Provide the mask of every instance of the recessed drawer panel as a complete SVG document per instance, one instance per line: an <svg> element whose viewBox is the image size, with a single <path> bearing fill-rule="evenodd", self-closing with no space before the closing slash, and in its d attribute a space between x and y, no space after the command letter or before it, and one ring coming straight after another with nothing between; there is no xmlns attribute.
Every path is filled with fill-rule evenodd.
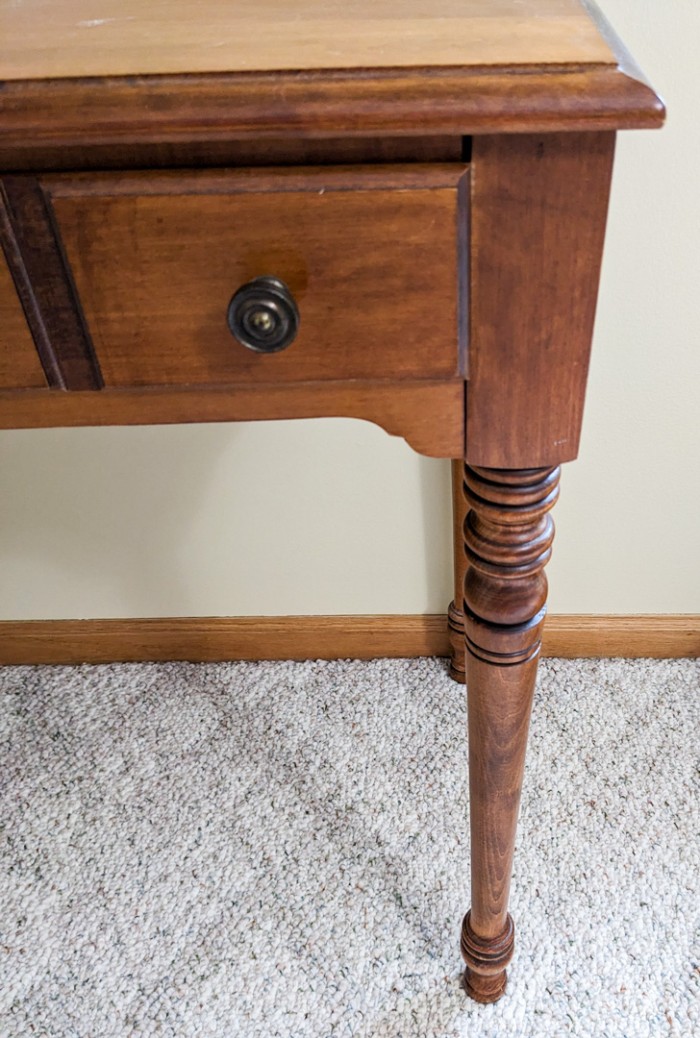
<svg viewBox="0 0 700 1038"><path fill-rule="evenodd" d="M448 378L459 374L459 240L463 233L459 185L465 167L453 164L440 166L381 167L62 176L43 179L106 387L273 382L336 379ZM298 312L298 330L291 345L276 352L255 352L236 339L227 320L230 301L240 288L262 277L278 279L286 287Z"/></svg>
<svg viewBox="0 0 700 1038"><path fill-rule="evenodd" d="M43 370L16 291L13 280L1 249L0 252L0 389L31 388L39 388L47 385Z"/></svg>

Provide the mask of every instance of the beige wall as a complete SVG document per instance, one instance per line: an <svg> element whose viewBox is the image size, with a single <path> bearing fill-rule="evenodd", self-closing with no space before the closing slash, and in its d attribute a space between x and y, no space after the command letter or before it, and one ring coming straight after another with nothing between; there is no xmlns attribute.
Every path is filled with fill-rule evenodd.
<svg viewBox="0 0 700 1038"><path fill-rule="evenodd" d="M0 619L35 618L313 613L415 613L443 611L451 595L449 464L417 457L404 443L363 422L321 421L140 429L0 432ZM661 132L623 134L620 138L581 459L565 469L554 560L550 567L551 607L554 612L626 613L700 612L700 218L697 42L700 37L700 6L693 0L606 0L603 8L669 104L668 126Z"/></svg>

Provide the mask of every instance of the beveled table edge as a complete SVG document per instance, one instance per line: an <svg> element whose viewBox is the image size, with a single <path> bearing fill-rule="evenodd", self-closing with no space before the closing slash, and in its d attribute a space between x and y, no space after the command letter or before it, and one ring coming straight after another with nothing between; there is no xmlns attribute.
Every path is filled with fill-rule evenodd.
<svg viewBox="0 0 700 1038"><path fill-rule="evenodd" d="M1 151L22 146L82 146L112 143L197 140L255 137L341 136L512 133L659 127L664 122L664 104L648 84L619 66L598 66L497 69L486 68L253 73L14 81L0 83L0 147Z"/></svg>

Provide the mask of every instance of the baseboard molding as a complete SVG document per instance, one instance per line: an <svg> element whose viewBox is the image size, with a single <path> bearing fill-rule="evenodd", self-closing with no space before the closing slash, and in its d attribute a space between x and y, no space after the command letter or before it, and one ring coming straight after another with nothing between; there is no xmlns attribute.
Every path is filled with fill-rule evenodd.
<svg viewBox="0 0 700 1038"><path fill-rule="evenodd" d="M449 656L446 617L442 615L316 616L17 621L0 622L0 664L64 664L185 660L197 662L231 660ZM543 645L543 655L563 657L638 657L671 658L700 656L700 615L663 615L628 616L552 615L547 619Z"/></svg>
<svg viewBox="0 0 700 1038"><path fill-rule="evenodd" d="M575 658L695 658L700 657L700 614L681 614L615 615L551 615L546 622L543 643L543 654L550 657Z"/></svg>

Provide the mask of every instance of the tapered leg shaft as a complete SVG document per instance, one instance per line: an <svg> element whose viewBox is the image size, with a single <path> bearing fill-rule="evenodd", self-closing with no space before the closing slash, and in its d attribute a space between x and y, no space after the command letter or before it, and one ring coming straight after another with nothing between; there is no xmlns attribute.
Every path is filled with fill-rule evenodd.
<svg viewBox="0 0 700 1038"><path fill-rule="evenodd" d="M448 608L448 629L451 651L449 671L451 677L458 682L464 683L466 679L465 672L465 648L463 602L464 580L466 565L466 558L464 540L464 524L466 513L466 505L463 487L464 479L464 460L453 460L452 465L452 495L454 547L453 551L454 567L454 598Z"/></svg>
<svg viewBox="0 0 700 1038"><path fill-rule="evenodd" d="M466 965L465 986L471 996L482 1003L496 1001L506 988L505 968L513 954L514 927L507 908L531 706L548 590L544 567L550 557L554 528L549 512L558 495L559 469L514 470L464 468L464 489L467 507L464 531L467 565L464 584L464 615L469 741L472 907L463 922L461 948Z"/></svg>

